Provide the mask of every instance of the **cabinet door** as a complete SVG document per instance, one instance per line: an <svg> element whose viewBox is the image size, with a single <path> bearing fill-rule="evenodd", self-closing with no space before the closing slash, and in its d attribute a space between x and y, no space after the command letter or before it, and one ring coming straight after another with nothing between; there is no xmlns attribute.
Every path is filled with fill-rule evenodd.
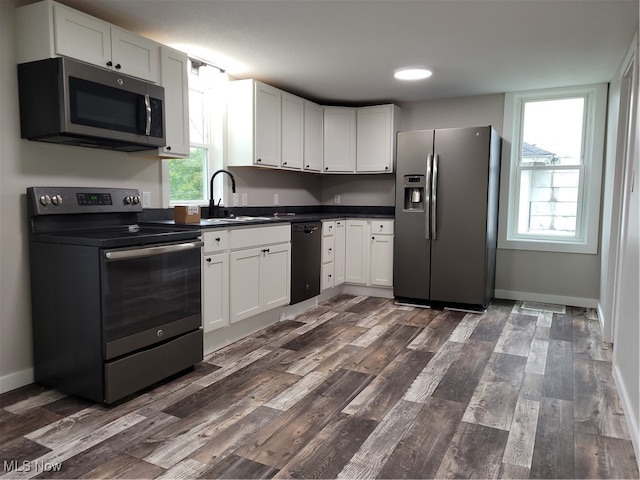
<svg viewBox="0 0 640 480"><path fill-rule="evenodd" d="M371 242L370 271L370 284L377 286L393 286L393 235L373 235Z"/></svg>
<svg viewBox="0 0 640 480"><path fill-rule="evenodd" d="M55 50L56 54L73 58L95 65L107 68L112 57L110 25L96 18L58 4L54 4L54 26Z"/></svg>
<svg viewBox="0 0 640 480"><path fill-rule="evenodd" d="M345 281L349 283L361 284L366 285L368 278L368 268L370 245L368 230L368 221L364 220L347 220L346 225L346 264Z"/></svg>
<svg viewBox="0 0 640 480"><path fill-rule="evenodd" d="M310 101L305 100L304 105L304 170L318 172L322 170L323 156L323 107Z"/></svg>
<svg viewBox="0 0 640 480"><path fill-rule="evenodd" d="M166 146L162 148L162 156L166 158L181 158L188 157L190 153L189 124L188 79L188 57L185 53L163 46L161 50L161 83L165 90L165 118Z"/></svg>
<svg viewBox="0 0 640 480"><path fill-rule="evenodd" d="M340 107L324 107L324 114L323 171L328 172L354 172L356 161L356 112L354 108Z"/></svg>
<svg viewBox="0 0 640 480"><path fill-rule="evenodd" d="M281 166L285 168L301 169L303 164L304 148L304 99L284 92L282 94L282 115L281 158Z"/></svg>
<svg viewBox="0 0 640 480"><path fill-rule="evenodd" d="M160 47L158 43L125 30L115 27L111 27L111 43L113 68L117 71L153 82L159 83L160 79Z"/></svg>
<svg viewBox="0 0 640 480"><path fill-rule="evenodd" d="M260 249L261 255L260 275L261 303L262 310L267 310L279 306L288 304L290 300L290 243L271 246Z"/></svg>
<svg viewBox="0 0 640 480"><path fill-rule="evenodd" d="M281 91L268 85L256 81L255 86L255 161L257 165L280 166L281 99Z"/></svg>
<svg viewBox="0 0 640 480"><path fill-rule="evenodd" d="M204 332L206 332L229 325L229 253L222 253L213 255L205 255L203 265L203 288L202 292L203 302L203 326Z"/></svg>
<svg viewBox="0 0 640 480"><path fill-rule="evenodd" d="M393 172L393 142L394 136L393 105L384 105L359 108L357 112L357 151L356 168L358 172Z"/></svg>
<svg viewBox="0 0 640 480"><path fill-rule="evenodd" d="M260 295L260 262L263 254L260 248L231 252L230 255L230 322L233 323L261 312Z"/></svg>
<svg viewBox="0 0 640 480"><path fill-rule="evenodd" d="M334 236L334 285L337 286L345 282L345 248L346 220L338 220L335 222L336 226Z"/></svg>

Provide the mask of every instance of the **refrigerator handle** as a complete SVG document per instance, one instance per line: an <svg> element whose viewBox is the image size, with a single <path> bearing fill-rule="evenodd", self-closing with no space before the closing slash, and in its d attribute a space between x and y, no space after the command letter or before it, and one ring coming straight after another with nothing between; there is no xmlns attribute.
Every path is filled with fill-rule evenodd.
<svg viewBox="0 0 640 480"><path fill-rule="evenodd" d="M433 161L432 173L431 182L431 206L431 235L433 240L436 240L437 236L437 191L438 173L438 169L439 155L435 154Z"/></svg>
<svg viewBox="0 0 640 480"><path fill-rule="evenodd" d="M431 178L432 174L433 154L429 153L427 159L427 166L425 182L425 210L425 237L428 241L431 239L430 213L431 211Z"/></svg>

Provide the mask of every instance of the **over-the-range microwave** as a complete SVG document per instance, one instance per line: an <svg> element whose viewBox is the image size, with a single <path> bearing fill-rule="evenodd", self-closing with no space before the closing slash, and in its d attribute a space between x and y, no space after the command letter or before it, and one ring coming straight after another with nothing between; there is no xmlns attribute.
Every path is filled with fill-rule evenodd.
<svg viewBox="0 0 640 480"><path fill-rule="evenodd" d="M62 144L110 149L132 152L165 146L164 111L164 91L163 87L121 74L66 58L52 58L18 65L21 137L27 139Z"/></svg>

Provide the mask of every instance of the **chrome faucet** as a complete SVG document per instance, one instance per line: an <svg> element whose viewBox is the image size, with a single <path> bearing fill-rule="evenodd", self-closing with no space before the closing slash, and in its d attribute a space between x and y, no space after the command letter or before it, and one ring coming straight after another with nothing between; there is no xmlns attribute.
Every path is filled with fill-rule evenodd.
<svg viewBox="0 0 640 480"><path fill-rule="evenodd" d="M220 205L220 200L216 206L213 196L213 185L215 177L220 173L226 173L230 177L232 184L232 193L236 193L236 188L234 176L228 171L223 169L219 169L212 176L210 180L210 188L209 211L209 218L213 218L219 216L218 213Z"/></svg>

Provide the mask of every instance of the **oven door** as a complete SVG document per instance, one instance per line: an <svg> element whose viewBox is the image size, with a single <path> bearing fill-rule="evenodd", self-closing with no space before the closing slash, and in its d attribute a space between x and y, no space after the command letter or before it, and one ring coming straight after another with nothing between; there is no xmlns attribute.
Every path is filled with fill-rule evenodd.
<svg viewBox="0 0 640 480"><path fill-rule="evenodd" d="M102 322L105 350L105 359L109 360L154 345L168 341L185 333L201 328L201 240L187 242L108 250L103 251L101 266L102 294Z"/></svg>

